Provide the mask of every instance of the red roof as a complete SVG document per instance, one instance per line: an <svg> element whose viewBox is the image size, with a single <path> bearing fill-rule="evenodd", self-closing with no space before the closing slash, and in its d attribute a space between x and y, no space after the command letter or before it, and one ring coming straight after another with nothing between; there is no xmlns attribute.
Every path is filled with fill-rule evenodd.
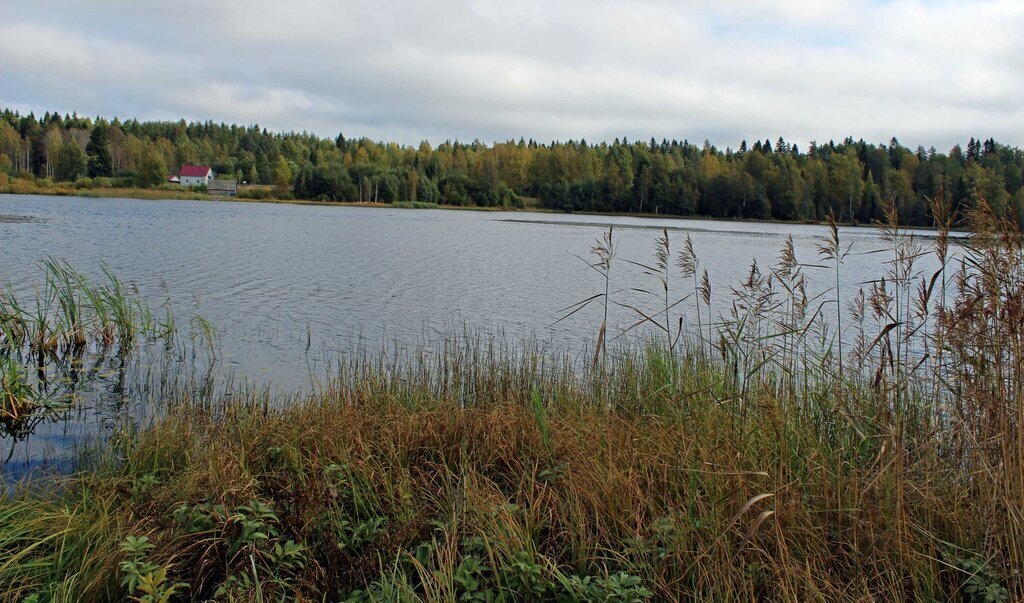
<svg viewBox="0 0 1024 603"><path fill-rule="evenodd" d="M208 176L212 169L210 166L187 165L183 165L180 170L179 177L204 177Z"/></svg>

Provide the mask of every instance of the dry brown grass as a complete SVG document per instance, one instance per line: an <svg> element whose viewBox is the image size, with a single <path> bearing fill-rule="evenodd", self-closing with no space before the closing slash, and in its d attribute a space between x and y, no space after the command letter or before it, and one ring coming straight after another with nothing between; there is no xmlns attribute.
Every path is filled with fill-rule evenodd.
<svg viewBox="0 0 1024 603"><path fill-rule="evenodd" d="M155 544L147 559L189 586L188 597L384 600L777 600L782 601L1019 600L1024 598L1024 311L1024 248L1014 222L982 208L970 218L976 233L953 258L944 229L933 243L941 270L923 275L918 267L924 245L890 220L885 234L891 253L886 274L855 299L851 312L856 344L845 359L836 355L827 316L838 291L809 296L790 242L772 269L752 268L746 281L734 289L735 315L714 325L716 341L699 329L687 346L660 335L638 349L599 346L594 365L552 364L529 349L504 352L470 342L430 360L358 359L342 367L325 390L284 405L255 392L222 400L166 400L167 416L142 433L115 438L96 470L62 482L63 496L10 495L0 505L0 535L0 577L17 594L59 592L85 600L115 598L127 592L112 569L118 541L144 534ZM47 542L57 532L69 551L94 551L72 573L50 546L22 552L26 542ZM605 303L611 298L614 241L609 231L596 253ZM692 303L707 310L711 291L697 280L699 265L684 242L683 277L696 288ZM839 273L844 249L837 227L822 248ZM56 528L37 518L58 517L73 499L74 521ZM281 555L289 541L301 550L298 566ZM255 516L266 538L242 538ZM655 261L667 267L668 245ZM960 266L947 280L948 261Z"/></svg>

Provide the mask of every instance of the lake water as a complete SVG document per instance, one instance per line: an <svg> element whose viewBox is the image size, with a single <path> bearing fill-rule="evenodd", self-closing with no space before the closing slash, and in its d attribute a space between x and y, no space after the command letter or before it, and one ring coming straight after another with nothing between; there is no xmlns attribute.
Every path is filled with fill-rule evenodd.
<svg viewBox="0 0 1024 603"><path fill-rule="evenodd" d="M799 261L818 265L817 241L828 232L823 226L507 212L392 209L232 202L160 201L0 195L0 279L25 294L43 278L36 262L47 256L64 259L84 274L99 276L104 262L154 307L167 304L181 323L199 313L219 332L222 362L239 377L285 391L303 388L334 354L388 342L421 346L464 326L517 339L533 338L559 348L580 349L593 340L601 317L596 305L552 326L561 308L603 290L602 278L581 261L607 226L614 223L619 258L651 264L655 238L667 227L675 251L689 232L702 263L711 276L719 311L728 312L729 290L744 279L754 258L764 267L775 263L787 235L792 235ZM885 246L874 228L841 228L841 239L854 247L843 268L843 290L851 294L861 284L882 276L888 255L867 253ZM643 270L622 262L615 265L613 289L659 287ZM811 291L826 291L835 276L828 269L805 267ZM634 321L628 310L617 309L611 323L622 326ZM622 295L655 311L658 302L635 293ZM678 277L672 286L683 295L692 286ZM680 304L679 314L693 314L691 303ZM935 269L930 256L919 265L922 270Z"/></svg>

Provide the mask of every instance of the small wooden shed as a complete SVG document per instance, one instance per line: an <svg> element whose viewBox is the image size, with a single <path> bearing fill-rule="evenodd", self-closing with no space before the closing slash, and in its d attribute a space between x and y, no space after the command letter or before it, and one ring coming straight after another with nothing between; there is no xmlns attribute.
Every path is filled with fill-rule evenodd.
<svg viewBox="0 0 1024 603"><path fill-rule="evenodd" d="M207 193L214 196L231 197L235 197L237 194L237 180L217 179L209 181L207 185Z"/></svg>

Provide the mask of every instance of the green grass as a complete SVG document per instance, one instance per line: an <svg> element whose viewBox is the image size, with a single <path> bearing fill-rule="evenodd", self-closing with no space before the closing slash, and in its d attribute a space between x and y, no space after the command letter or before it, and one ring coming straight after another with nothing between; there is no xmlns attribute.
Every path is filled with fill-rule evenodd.
<svg viewBox="0 0 1024 603"><path fill-rule="evenodd" d="M398 208L421 209L437 209L440 207L438 203L410 201L401 201L390 204L394 207Z"/></svg>
<svg viewBox="0 0 1024 603"><path fill-rule="evenodd" d="M144 188L132 186L101 186L93 185L83 188L69 182L54 183L47 181L40 183L18 178L5 185L0 184L0 193L31 195L69 196L95 198L128 198L150 200L192 200L312 205L409 208L416 209L456 209L472 211L515 211L524 208L508 207L491 207L471 205L459 206L417 201L396 201L392 203L348 201L329 201L295 198L291 192L261 185L256 185L241 187L237 197L221 197L205 192L166 184L156 188Z"/></svg>

